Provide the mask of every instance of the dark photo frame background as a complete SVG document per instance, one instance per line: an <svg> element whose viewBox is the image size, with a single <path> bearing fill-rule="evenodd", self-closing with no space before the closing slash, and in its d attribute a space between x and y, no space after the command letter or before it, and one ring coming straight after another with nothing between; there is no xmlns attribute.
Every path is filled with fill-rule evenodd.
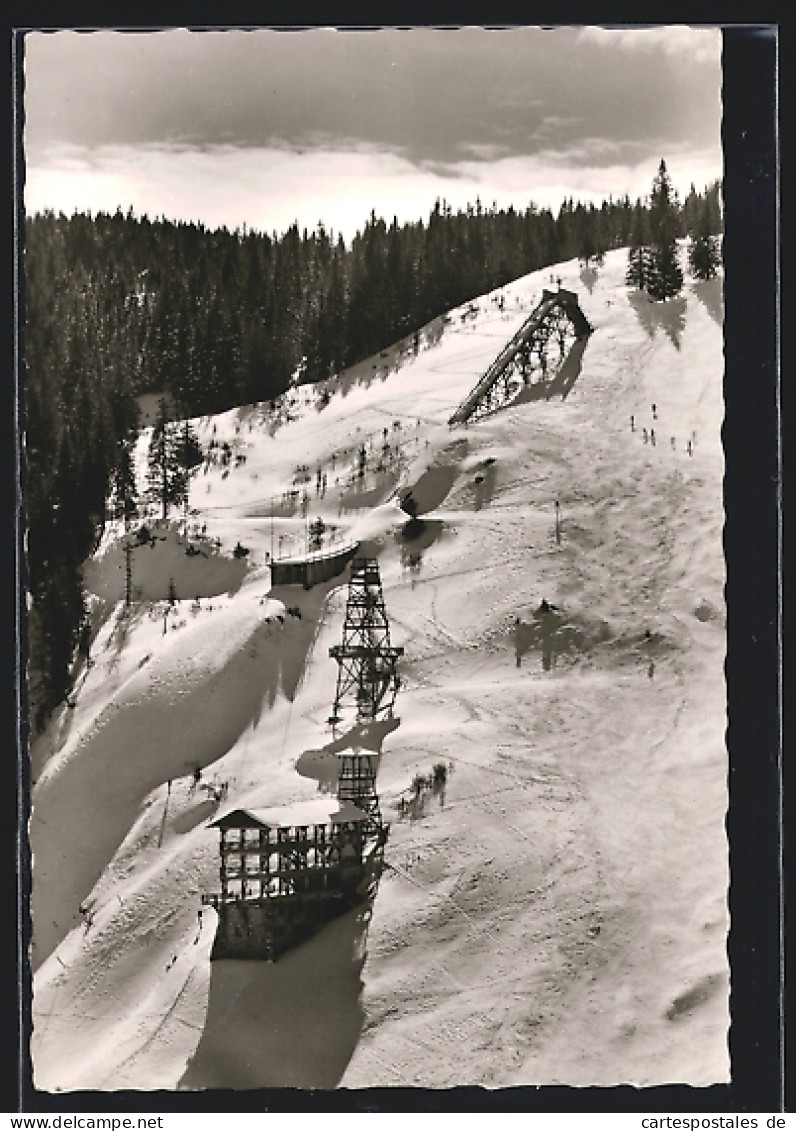
<svg viewBox="0 0 796 1131"><path fill-rule="evenodd" d="M732 978L730 1046L733 1082L702 1089L674 1085L645 1089L540 1087L496 1090L342 1089L328 1093L281 1091L181 1093L40 1093L32 1087L28 1050L30 979L18 937L4 931L6 999L18 1005L5 1013L2 1110L31 1112L104 1111L179 1112L487 1111L550 1112L765 1112L784 1110L782 939L781 596L781 521L782 441L778 360L779 308L779 170L777 106L777 27L728 25L723 30L725 201L725 484L728 639L726 669L729 710L728 732L730 805L727 821L731 869L729 954ZM20 489L15 403L24 407L23 367L18 351L14 385L5 392L3 460L5 604L3 622L10 640L4 717L18 761L5 759L4 880L5 907L14 907L19 930L28 916L24 834L28 799L17 720L24 703L24 653L17 630L24 621L24 595L19 586L24 528L16 506ZM11 24L17 54L12 61L12 128L16 130L17 162L21 154L22 32L23 27L111 26L94 12L46 15L31 6ZM14 264L9 311L12 342L22 329L16 318L20 245L10 234L7 263ZM21 189L12 164L11 197L18 235L22 226ZM136 10L137 29L162 26L164 12ZM224 26L247 26L235 7L224 12ZM501 12L490 11L490 22L510 23ZM478 22L472 13L461 13L460 22ZM17 878L21 865L24 882L21 893Z"/></svg>

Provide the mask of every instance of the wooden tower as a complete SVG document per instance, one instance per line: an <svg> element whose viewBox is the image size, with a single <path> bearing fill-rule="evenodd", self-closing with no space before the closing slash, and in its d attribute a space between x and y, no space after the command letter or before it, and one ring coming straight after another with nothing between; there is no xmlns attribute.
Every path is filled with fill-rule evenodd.
<svg viewBox="0 0 796 1131"><path fill-rule="evenodd" d="M220 831L220 891L203 895L203 902L214 907L220 918L211 958L248 958L274 960L278 955L316 930L320 925L367 898L372 878L377 879L382 844L367 844L366 814L351 804L340 804L332 799L320 799L278 808L233 810L210 824Z"/></svg>

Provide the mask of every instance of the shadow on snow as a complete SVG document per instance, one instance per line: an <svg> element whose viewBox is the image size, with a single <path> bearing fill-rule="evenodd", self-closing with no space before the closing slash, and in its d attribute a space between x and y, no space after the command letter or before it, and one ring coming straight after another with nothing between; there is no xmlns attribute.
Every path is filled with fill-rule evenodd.
<svg viewBox="0 0 796 1131"><path fill-rule="evenodd" d="M655 301L645 294L636 290L629 293L628 300L646 333L653 338L660 328L669 338L676 349L680 350L680 340L685 327L685 317L687 301L683 295L664 301Z"/></svg>
<svg viewBox="0 0 796 1131"><path fill-rule="evenodd" d="M361 972L366 956L366 940L373 905L368 901L328 924L303 943L287 951L274 964L257 961L222 960L212 963L207 1015L203 1035L178 1085L178 1090L275 1088L330 1089L337 1086L359 1042L364 1019Z"/></svg>

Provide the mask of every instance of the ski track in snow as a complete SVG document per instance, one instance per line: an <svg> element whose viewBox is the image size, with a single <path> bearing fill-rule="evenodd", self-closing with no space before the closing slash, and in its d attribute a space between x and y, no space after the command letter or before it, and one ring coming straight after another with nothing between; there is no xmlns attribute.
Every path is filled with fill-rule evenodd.
<svg viewBox="0 0 796 1131"><path fill-rule="evenodd" d="M415 355L404 343L342 375L327 407L318 412L309 386L286 393L282 420L254 405L195 421L202 443L228 441L247 461L226 471L207 465L192 482L189 525L218 541L205 556L185 553L190 536L159 527L155 545L134 552L134 607L122 607L123 558L112 530L85 572L97 615L92 655L72 699L33 748L34 1075L42 1090L590 1084L714 1083L728 1080L727 864L722 505L720 279L666 308L652 308L624 287L626 252L616 251L586 288L575 261L554 268L595 328L566 395L526 400L465 427L449 429L445 421L537 302L550 273L542 270L501 289L511 310L502 316L488 295L433 323ZM347 575L311 589L270 587L269 552L301 553L307 520L285 492L307 489L308 519L322 516L340 545L354 538L379 559L393 642L404 646L396 728L367 740L380 751L379 790L391 831L373 917L351 912L273 964L209 962L216 913L197 918L200 894L217 883L217 837L207 826L220 805L278 804L312 797L324 784L323 754L337 670L327 651L340 638ZM444 791L424 796L402 817L413 779L441 761L449 768ZM422 524L411 531L396 499L415 492ZM538 619L543 596L558 609L552 631ZM357 479L357 451L367 444L367 474ZM250 550L243 566L230 555L239 540ZM326 492L315 489L318 467L328 475ZM167 609L171 580L179 600Z"/></svg>

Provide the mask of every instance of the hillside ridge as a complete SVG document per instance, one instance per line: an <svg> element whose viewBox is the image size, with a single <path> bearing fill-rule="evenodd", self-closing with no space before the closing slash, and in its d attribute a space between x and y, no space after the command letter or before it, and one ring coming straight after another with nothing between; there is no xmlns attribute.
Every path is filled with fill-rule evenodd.
<svg viewBox="0 0 796 1131"><path fill-rule="evenodd" d="M554 268L593 327L573 382L535 393L467 427L447 420L549 286L550 270L535 272L458 308L425 329L416 351L403 342L316 386L295 386L279 399L192 420L207 458L191 484L188 515L164 525L146 520L157 540L133 552L134 605L125 609L119 531L111 528L84 573L96 613L90 660L73 697L33 747L34 1070L37 1087L49 1090L379 1086L712 1083L728 1079L727 869L723 579L721 283L688 285L680 298L654 304L624 286L625 251L586 271L573 259ZM327 650L340 637L346 574L312 587L271 585L271 560L307 553L310 526L320 518L325 549L355 543L379 561L394 643L403 646L398 726L360 740L380 750L379 791L391 828L384 875L370 922L351 913L275 963L209 963L216 913L198 914L200 893L215 883L217 839L206 827L220 806L261 807L311 799L334 787L324 755L336 672ZM449 769L443 792L414 788L438 761ZM144 430L135 456L142 476L149 433ZM234 455L225 464L213 455L226 442Z"/></svg>

